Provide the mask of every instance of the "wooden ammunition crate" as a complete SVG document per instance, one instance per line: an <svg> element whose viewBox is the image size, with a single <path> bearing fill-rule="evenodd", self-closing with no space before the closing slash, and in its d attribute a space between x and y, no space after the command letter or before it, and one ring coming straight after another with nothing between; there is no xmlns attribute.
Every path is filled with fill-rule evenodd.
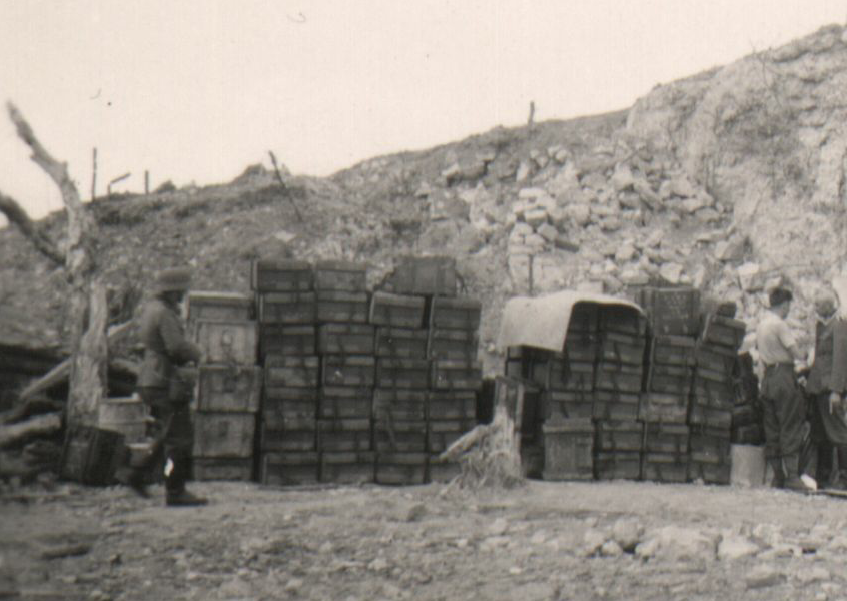
<svg viewBox="0 0 847 601"><path fill-rule="evenodd" d="M438 390L477 390L481 388L482 380L481 364L475 361L442 359L432 360L432 373L431 388Z"/></svg>
<svg viewBox="0 0 847 601"><path fill-rule="evenodd" d="M424 324L424 317L426 302L426 298L422 296L403 295L377 291L372 294L370 303L369 316L369 323L380 326L407 328L422 328Z"/></svg>
<svg viewBox="0 0 847 601"><path fill-rule="evenodd" d="M564 346L564 360L569 363L576 362L594 363L598 357L599 347L599 339L596 334L577 331L573 332L568 331Z"/></svg>
<svg viewBox="0 0 847 601"><path fill-rule="evenodd" d="M476 426L475 420L471 419L460 419L456 420L431 420L428 422L427 439L427 450L431 453L440 453L447 449L450 445Z"/></svg>
<svg viewBox="0 0 847 601"><path fill-rule="evenodd" d="M546 390L541 396L541 417L547 421L555 421L563 419L585 418L592 419L594 412L594 394L590 392L566 391Z"/></svg>
<svg viewBox="0 0 847 601"><path fill-rule="evenodd" d="M220 458L192 457L192 478L197 481L238 481L247 482L252 480L253 472L253 458Z"/></svg>
<svg viewBox="0 0 847 601"><path fill-rule="evenodd" d="M219 321L197 320L193 322L193 340L205 351L205 362L210 363L222 363L242 365L255 365L257 360L257 347L258 339L256 322L248 321Z"/></svg>
<svg viewBox="0 0 847 601"><path fill-rule="evenodd" d="M735 445L762 445L765 441L765 436L764 429L762 424L749 424L741 426L733 426L731 434L731 442Z"/></svg>
<svg viewBox="0 0 847 601"><path fill-rule="evenodd" d="M372 447L372 440L371 421L367 419L339 419L335 420L317 420L317 447L319 451L327 452L371 451Z"/></svg>
<svg viewBox="0 0 847 601"><path fill-rule="evenodd" d="M568 332L567 336L571 336L575 332L590 334L598 333L599 327L599 319L600 307L597 303L584 302L580 302L573 305L568 326Z"/></svg>
<svg viewBox="0 0 847 601"><path fill-rule="evenodd" d="M116 470L120 466L125 454L124 436L120 433L84 425L77 425L69 428L66 433L59 465L59 478L89 485L108 485L113 483Z"/></svg>
<svg viewBox="0 0 847 601"><path fill-rule="evenodd" d="M643 450L648 453L658 453L682 456L687 455L689 442L690 432L689 427L683 424L651 423L644 424L644 443Z"/></svg>
<svg viewBox="0 0 847 601"><path fill-rule="evenodd" d="M429 386L430 376L430 362L426 360L412 359L402 359L379 357L376 362L376 386L382 388L405 388L426 390Z"/></svg>
<svg viewBox="0 0 847 601"><path fill-rule="evenodd" d="M696 341L693 337L679 336L656 336L652 341L650 356L650 363L673 366L690 367L695 365Z"/></svg>
<svg viewBox="0 0 847 601"><path fill-rule="evenodd" d="M433 359L468 360L473 361L477 360L479 338L476 330L459 330L435 328L430 331L428 351L428 356Z"/></svg>
<svg viewBox="0 0 847 601"><path fill-rule="evenodd" d="M599 310L599 322L598 326L601 333L613 333L626 334L641 337L646 337L647 321L643 314L635 308L624 305L602 305Z"/></svg>
<svg viewBox="0 0 847 601"><path fill-rule="evenodd" d="M476 419L476 406L477 402L476 393L472 391L457 391L432 391L428 393L427 410L427 419L432 420L451 420Z"/></svg>
<svg viewBox="0 0 847 601"><path fill-rule="evenodd" d="M566 419L544 422L543 429L544 465L542 475L545 480L593 480L593 466L594 426L590 418L582 419Z"/></svg>
<svg viewBox="0 0 847 601"><path fill-rule="evenodd" d="M717 428L708 426L692 425L689 442L689 454L692 462L719 464L729 464L731 459L731 431L727 428Z"/></svg>
<svg viewBox="0 0 847 601"><path fill-rule="evenodd" d="M276 413L272 415L273 419L267 419L260 424L259 445L262 451L291 452L316 451L316 437L317 423L314 418L293 417Z"/></svg>
<svg viewBox="0 0 847 601"><path fill-rule="evenodd" d="M268 485L281 486L311 484L318 482L319 469L320 465L318 452L275 452L263 453L260 458L259 479L262 484Z"/></svg>
<svg viewBox="0 0 847 601"><path fill-rule="evenodd" d="M713 372L727 374L731 377L734 372L738 356L736 350L700 341L696 349L696 362L697 370L707 370Z"/></svg>
<svg viewBox="0 0 847 601"><path fill-rule="evenodd" d="M594 404L592 414L593 419L607 421L634 421L639 419L639 408L640 394L603 391L594 391Z"/></svg>
<svg viewBox="0 0 847 601"><path fill-rule="evenodd" d="M437 296L433 298L429 326L435 328L478 330L481 320L481 302L475 299L464 297L453 298Z"/></svg>
<svg viewBox="0 0 847 601"><path fill-rule="evenodd" d="M598 452L627 451L640 452L643 444L644 424L636 421L597 421L596 426L596 432L595 447Z"/></svg>
<svg viewBox="0 0 847 601"><path fill-rule="evenodd" d="M700 290L691 287L663 288L647 287L638 292L636 302L644 308L650 320L652 332L659 335L696 336L699 330L700 298Z"/></svg>
<svg viewBox="0 0 847 601"><path fill-rule="evenodd" d="M702 341L734 350L739 349L745 337L746 329L746 324L742 321L716 315L709 315L705 321L703 331L701 337Z"/></svg>
<svg viewBox="0 0 847 601"><path fill-rule="evenodd" d="M684 483L688 481L688 471L689 463L687 457L674 454L669 454L648 452L643 454L642 465L642 479L645 481L651 481L663 483Z"/></svg>
<svg viewBox="0 0 847 601"><path fill-rule="evenodd" d="M430 454L428 460L428 467L426 481L430 482L443 483L450 482L462 474L462 467L460 463L453 461L441 461L439 454Z"/></svg>
<svg viewBox="0 0 847 601"><path fill-rule="evenodd" d="M637 451L627 451L623 452L597 452L594 457L594 461L595 477L599 480L613 480L618 479L637 480L641 480L641 453Z"/></svg>
<svg viewBox="0 0 847 601"><path fill-rule="evenodd" d="M262 386L262 368L254 367L227 365L201 365L198 369L197 400L197 410L213 412L257 412L259 408Z"/></svg>
<svg viewBox="0 0 847 601"><path fill-rule="evenodd" d="M376 451L425 452L427 444L427 424L426 420L410 421L379 418L374 421L374 447Z"/></svg>
<svg viewBox="0 0 847 601"><path fill-rule="evenodd" d="M706 426L728 430L732 426L732 408L718 408L708 405L703 405L696 402L692 402L688 421L690 424Z"/></svg>
<svg viewBox="0 0 847 601"><path fill-rule="evenodd" d="M386 287L395 293L404 294L415 294L449 296L455 296L457 292L457 283L456 260L451 257L401 257L386 283Z"/></svg>
<svg viewBox="0 0 847 601"><path fill-rule="evenodd" d="M320 460L320 481L341 484L361 484L374 482L375 458L375 453L371 451L355 451L351 452L322 452Z"/></svg>
<svg viewBox="0 0 847 601"><path fill-rule="evenodd" d="M316 342L317 338L315 326L310 325L262 324L259 330L259 339L260 353L262 357L270 354L293 355L314 355L316 351Z"/></svg>
<svg viewBox="0 0 847 601"><path fill-rule="evenodd" d="M429 330L402 328L377 327L376 332L376 343L375 354L379 357L414 359L426 359Z"/></svg>
<svg viewBox="0 0 847 601"><path fill-rule="evenodd" d="M375 388L373 392L373 418L378 419L388 419L412 421L422 421L427 419L428 393L423 390L388 388Z"/></svg>
<svg viewBox="0 0 847 601"><path fill-rule="evenodd" d="M686 424L689 410L689 394L669 394L651 391L642 394L638 417L639 420L650 423Z"/></svg>
<svg viewBox="0 0 847 601"><path fill-rule="evenodd" d="M324 419L370 419L372 415L373 394L371 388L367 386L351 387L326 386L320 389L320 397L318 417Z"/></svg>
<svg viewBox="0 0 847 601"><path fill-rule="evenodd" d="M762 422L762 414L760 409L750 404L745 404L741 405L736 405L731 408L732 418L732 425L733 427Z"/></svg>
<svg viewBox="0 0 847 601"><path fill-rule="evenodd" d="M594 386L596 390L609 391L628 393L638 393L642 390L643 378L643 367L640 365L629 365L604 362L597 363L597 369Z"/></svg>
<svg viewBox="0 0 847 601"><path fill-rule="evenodd" d="M601 336L599 357L602 362L641 366L644 362L647 341L646 337L617 334L613 332L605 333Z"/></svg>
<svg viewBox="0 0 847 601"><path fill-rule="evenodd" d="M320 367L319 357L313 356L298 356L270 355L265 358L265 365L264 370L266 387L294 387L313 388L317 386Z"/></svg>
<svg viewBox="0 0 847 601"><path fill-rule="evenodd" d="M258 291L300 292L312 290L314 280L311 264L305 261L286 259L261 259L252 261L251 268L251 289Z"/></svg>
<svg viewBox="0 0 847 601"><path fill-rule="evenodd" d="M341 291L364 292L366 288L367 265L343 260L324 260L316 263L314 271L314 283L317 291Z"/></svg>
<svg viewBox="0 0 847 601"><path fill-rule="evenodd" d="M334 354L339 355L373 355L375 348L375 331L373 326L365 324L326 324L318 327L318 338L317 345L318 353L324 355Z"/></svg>
<svg viewBox="0 0 847 601"><path fill-rule="evenodd" d="M317 316L317 301L315 292L262 292L257 294L258 298L259 323L264 324L270 324L275 323L293 325L297 324L302 325L315 323Z"/></svg>
<svg viewBox="0 0 847 601"><path fill-rule="evenodd" d="M317 319L321 322L352 323L366 323L368 315L368 296L366 292L354 292L343 290L318 290L316 294L317 310Z"/></svg>
<svg viewBox="0 0 847 601"><path fill-rule="evenodd" d="M563 358L556 356L544 363L532 363L532 380L542 387L550 390L590 392L594 389L595 368L593 363L571 361L566 363Z"/></svg>
<svg viewBox="0 0 847 601"><path fill-rule="evenodd" d="M375 481L380 484L409 485L425 483L427 471L428 455L424 453L390 452L379 452L376 457L375 468Z"/></svg>
<svg viewBox="0 0 847 601"><path fill-rule="evenodd" d="M691 374L685 375L667 375L656 371L652 364L646 388L650 392L661 393L667 395L682 396L686 397L690 394L692 385L693 378Z"/></svg>
<svg viewBox="0 0 847 601"><path fill-rule="evenodd" d="M692 395L696 397L702 404L717 407L725 407L734 405L735 399L735 393L731 383L720 382L702 377L702 373L695 372L692 382Z"/></svg>
<svg viewBox="0 0 847 601"><path fill-rule="evenodd" d="M254 318L254 300L252 296L237 292L217 291L190 291L187 295L187 315L189 321L201 320L222 321L248 321Z"/></svg>
<svg viewBox="0 0 847 601"><path fill-rule="evenodd" d="M265 386L261 409L261 420L267 422L283 416L315 419L317 412L319 393L318 388L303 388L271 387Z"/></svg>
<svg viewBox="0 0 847 601"><path fill-rule="evenodd" d="M731 471L731 464L704 463L691 460L688 465L688 481L692 481L701 480L708 484L726 485L730 483Z"/></svg>
<svg viewBox="0 0 847 601"><path fill-rule="evenodd" d="M249 458L253 455L254 439L256 428L256 415L252 413L217 413L199 412L194 415L194 437L193 456L197 457L216 458L222 457L235 458Z"/></svg>
<svg viewBox="0 0 847 601"><path fill-rule="evenodd" d="M355 355L326 355L321 358L322 362L322 386L373 387L375 379L375 365L376 361L373 356Z"/></svg>

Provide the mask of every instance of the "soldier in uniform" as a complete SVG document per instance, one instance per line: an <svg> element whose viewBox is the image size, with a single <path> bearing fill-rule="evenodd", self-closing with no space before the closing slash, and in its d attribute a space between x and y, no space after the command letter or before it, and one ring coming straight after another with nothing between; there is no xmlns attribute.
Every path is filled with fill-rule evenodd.
<svg viewBox="0 0 847 601"><path fill-rule="evenodd" d="M793 296L790 290L776 287L769 295L770 310L757 327L757 346L764 369L761 391L766 442L765 453L769 464L774 472L773 486L803 492L808 490L799 475L800 452L802 443L805 408L804 398L795 378L794 360L800 361L804 358L791 331L785 321L789 313Z"/></svg>
<svg viewBox="0 0 847 601"><path fill-rule="evenodd" d="M822 485L842 489L847 488L847 421L845 417L845 394L847 390L847 322L838 311L838 299L830 290L823 290L816 296L815 305L817 317L814 360L808 377L806 389L811 396L810 418L814 440L817 445L817 480ZM838 471L833 473L833 451L837 452ZM841 301L844 310L846 298Z"/></svg>
<svg viewBox="0 0 847 601"><path fill-rule="evenodd" d="M143 401L148 405L155 420L153 450L146 464L136 468L130 478L130 484L141 496L146 496L145 473L152 465L160 464L164 452L165 469L166 506L204 505L207 501L186 491L193 441L190 407L193 386L178 369L191 362L198 363L201 358L201 349L186 339L179 312L179 306L189 288L191 273L188 268L171 268L158 273L155 285L154 297L144 308L140 322L139 335L144 348L144 358L138 380L138 390Z"/></svg>

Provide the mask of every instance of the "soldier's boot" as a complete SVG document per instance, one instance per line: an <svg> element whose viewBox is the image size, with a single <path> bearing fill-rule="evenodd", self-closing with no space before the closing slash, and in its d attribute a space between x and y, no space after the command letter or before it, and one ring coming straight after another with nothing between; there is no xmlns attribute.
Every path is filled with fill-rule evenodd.
<svg viewBox="0 0 847 601"><path fill-rule="evenodd" d="M799 475L799 454L783 456L783 462L786 475L785 480L784 488L796 492L811 492L811 489L807 487Z"/></svg>
<svg viewBox="0 0 847 601"><path fill-rule="evenodd" d="M774 488L783 488L785 485L785 474L783 470L782 459L778 457L769 457L767 461L773 472L773 478L770 485Z"/></svg>
<svg viewBox="0 0 847 601"><path fill-rule="evenodd" d="M185 489L188 478L190 456L187 452L179 451L175 452L169 453L165 468L165 481L166 497L165 501L167 506L197 506L207 504L207 499L194 495Z"/></svg>

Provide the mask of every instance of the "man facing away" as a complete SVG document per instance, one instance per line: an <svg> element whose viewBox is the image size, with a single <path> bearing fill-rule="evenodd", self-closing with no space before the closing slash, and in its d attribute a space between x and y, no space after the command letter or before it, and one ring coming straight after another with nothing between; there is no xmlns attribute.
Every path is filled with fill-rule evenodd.
<svg viewBox="0 0 847 601"><path fill-rule="evenodd" d="M794 360L800 361L804 358L785 320L789 313L793 296L790 290L781 287L773 289L769 296L770 309L757 327L757 345L761 361L764 365L764 375L761 387L761 394L764 414L763 419L766 439L765 452L769 464L774 471L774 487L804 492L809 490L799 476L800 449L802 444L805 407L804 399L795 379Z"/></svg>
<svg viewBox="0 0 847 601"><path fill-rule="evenodd" d="M199 363L202 353L199 347L186 339L179 312L179 306L189 288L191 272L188 268L171 268L159 273L156 280L153 299L145 306L140 320L139 335L144 348L144 357L138 380L138 390L143 401L148 405L155 420L153 448L148 460L134 471L129 483L141 496L147 496L143 482L146 471L161 460L164 451L166 506L204 505L207 501L186 491L186 484L189 474L193 437L190 410L192 395L192 384L184 380L178 368L191 362Z"/></svg>

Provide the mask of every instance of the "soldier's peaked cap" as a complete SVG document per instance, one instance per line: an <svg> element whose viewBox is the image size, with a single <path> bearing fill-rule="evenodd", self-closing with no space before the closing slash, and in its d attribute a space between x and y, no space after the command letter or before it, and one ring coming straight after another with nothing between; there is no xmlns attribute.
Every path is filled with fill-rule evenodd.
<svg viewBox="0 0 847 601"><path fill-rule="evenodd" d="M168 292L172 291L183 292L189 289L191 281L191 269L187 267L176 267L163 270L158 273L155 283L155 288L156 292Z"/></svg>

